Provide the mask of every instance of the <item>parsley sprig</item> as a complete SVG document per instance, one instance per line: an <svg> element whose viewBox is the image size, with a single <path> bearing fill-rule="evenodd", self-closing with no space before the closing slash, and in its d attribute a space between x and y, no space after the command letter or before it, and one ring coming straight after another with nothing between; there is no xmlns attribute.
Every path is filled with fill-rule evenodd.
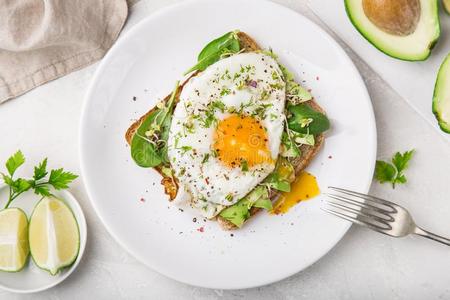
<svg viewBox="0 0 450 300"><path fill-rule="evenodd" d="M50 188L53 188L57 190L67 189L69 184L78 177L78 176L70 172L66 172L63 168L57 169L52 169L49 176L46 176L50 173L47 170L47 158L46 158L34 168L34 173L32 179L20 178L15 179L14 175L18 168L25 163L25 158L22 152L19 150L9 158L6 163L7 174L0 172L1 175L5 184L9 186L9 197L4 209L8 208L12 201L28 190L33 189L35 194L40 195L43 197L52 195Z"/></svg>
<svg viewBox="0 0 450 300"><path fill-rule="evenodd" d="M414 154L414 150L410 150L403 153L397 152L390 161L393 163L377 160L376 165L375 174L375 178L381 183L390 182L395 189L396 184L403 184L407 182L407 179L404 172L409 166L409 162Z"/></svg>

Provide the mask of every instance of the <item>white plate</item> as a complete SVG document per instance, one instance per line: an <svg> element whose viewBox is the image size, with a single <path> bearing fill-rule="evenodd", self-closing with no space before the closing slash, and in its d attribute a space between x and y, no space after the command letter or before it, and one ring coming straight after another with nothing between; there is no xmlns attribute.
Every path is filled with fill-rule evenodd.
<svg viewBox="0 0 450 300"><path fill-rule="evenodd" d="M50 275L50 273L38 268L30 258L25 268L19 272L15 273L0 272L0 288L9 291L19 293L32 293L42 291L50 288L60 283L68 277L76 268L81 260L85 249L87 234L87 228L85 218L82 210L75 198L70 192L64 190L53 193L59 198L63 199L73 212L78 224L80 235L80 246L78 256L75 262L69 267L64 269L55 276ZM12 207L18 207L25 211L29 220L33 210L40 197L30 192L22 195L9 206ZM7 189L3 185L0 189L0 199L7 197Z"/></svg>
<svg viewBox="0 0 450 300"><path fill-rule="evenodd" d="M88 193L97 213L109 231L121 245L142 262L166 276L191 285L222 289L233 289L259 286L283 279L311 265L331 249L342 237L349 227L348 223L326 214L320 210L321 197L300 204L283 216L270 216L262 212L233 236L219 228L215 222L205 222L200 218L193 222L194 215L170 205L159 184L160 176L152 170L139 168L133 163L123 134L131 123L155 104L158 98L166 95L183 72L194 64L198 53L206 43L230 30L239 29L248 33L264 47L272 47L282 60L312 92L331 118L333 126L323 149L307 170L317 176L321 189L331 185L367 192L371 183L376 153L376 132L373 112L366 88L351 60L334 40L314 24L295 12L270 2L254 0L249 1L233 0L211 1L188 1L159 11L143 21L121 38L104 59L98 69L86 97L81 124L81 166Z"/></svg>

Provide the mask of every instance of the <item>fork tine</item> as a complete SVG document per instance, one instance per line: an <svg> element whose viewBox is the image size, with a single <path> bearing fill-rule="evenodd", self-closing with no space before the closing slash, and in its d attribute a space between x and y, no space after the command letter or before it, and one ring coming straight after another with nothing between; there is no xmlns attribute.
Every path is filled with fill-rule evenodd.
<svg viewBox="0 0 450 300"><path fill-rule="evenodd" d="M388 218L384 220L388 221L394 221L394 218L390 215L391 211L388 211L361 201L353 200L355 199L346 198L340 195L338 195L327 193L323 193L327 196L333 199L352 205L360 207L369 211L372 212L372 211L380 214Z"/></svg>
<svg viewBox="0 0 450 300"><path fill-rule="evenodd" d="M390 209L392 213L396 213L398 211L397 210L392 202L379 198L364 194L352 191L345 189L329 186L328 188L337 192L339 192L348 195L361 198L370 201L374 202L372 203L380 204L384 205Z"/></svg>
<svg viewBox="0 0 450 300"><path fill-rule="evenodd" d="M364 218L367 219L367 222L370 223L368 220L373 220L383 225L383 227L381 226L383 229L389 229L393 228L388 224L388 220L382 218L372 214L362 211L334 202L327 201L327 205L330 206L340 209L344 211L352 213L357 215L356 219L359 216ZM376 226L378 225L371 223L372 224Z"/></svg>
<svg viewBox="0 0 450 300"><path fill-rule="evenodd" d="M384 229L383 231L383 228L378 227L360 220L354 217L335 210L333 209L322 208L321 209L326 212L346 220L359 225L367 227L375 231L383 233L386 233Z"/></svg>

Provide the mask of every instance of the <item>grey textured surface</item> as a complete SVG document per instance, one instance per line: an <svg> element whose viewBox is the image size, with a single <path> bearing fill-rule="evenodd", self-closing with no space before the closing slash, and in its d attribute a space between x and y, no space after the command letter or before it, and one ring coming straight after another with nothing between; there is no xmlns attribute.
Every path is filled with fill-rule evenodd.
<svg viewBox="0 0 450 300"><path fill-rule="evenodd" d="M450 299L450 248L416 237L394 239L354 226L350 230L334 249L318 262L303 272L275 284L255 289L231 291L210 290L188 286L164 277L142 265L120 248L106 231L93 211L83 187L82 180L78 180L73 189L86 214L90 234L85 255L78 270L65 282L53 289L35 295L17 295L0 291L0 298L5 299L231 299L444 299ZM448 177L445 172L450 170L450 146L380 78L352 53L346 46L342 44L362 74L370 92L376 115L378 131L378 158L389 158L395 151L415 148L417 152L408 172L409 184L394 189L374 183L371 190L373 194L391 199L407 207L420 225L439 234L450 236L449 217L450 213ZM20 147L32 163L36 162L44 155L48 155L54 165L62 165L79 173L78 150L78 125L83 97L98 63L38 88L31 92L0 107L0 135L3 141L0 153L1 160ZM177 1L158 1L154 0L137 3L131 14L146 15L158 8ZM276 1L297 11L323 26L308 9L305 0Z"/></svg>

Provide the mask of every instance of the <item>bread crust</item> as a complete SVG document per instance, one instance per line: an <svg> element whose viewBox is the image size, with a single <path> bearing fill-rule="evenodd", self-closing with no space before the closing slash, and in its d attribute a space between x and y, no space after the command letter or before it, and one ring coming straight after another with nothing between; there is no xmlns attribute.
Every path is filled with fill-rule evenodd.
<svg viewBox="0 0 450 300"><path fill-rule="evenodd" d="M319 151L323 144L325 139L323 134L321 134L316 136L314 146L302 145L300 148L301 152L301 156L295 159L291 162L294 167L296 176L300 174L309 164ZM170 200L174 199L178 190L178 183L176 179L164 175L159 167L154 167L162 177L161 184L164 186L166 194L169 196ZM261 50L261 49L254 39L244 32L239 32L238 35L240 45L244 52L249 52ZM128 144L131 145L132 139L136 131L149 114L150 115L157 108L155 106L142 116L129 127L125 134L125 138ZM239 228L229 221L217 215L216 220L224 230L234 230ZM313 99L305 103L310 106L315 110L320 112L325 113L323 109ZM181 85L176 96L177 100L184 86L190 79L199 73L195 72ZM269 196L272 201L276 200L281 193L273 189ZM258 213L262 209L253 207L250 211L251 217ZM161 101L166 102L170 99L171 94L169 94Z"/></svg>

